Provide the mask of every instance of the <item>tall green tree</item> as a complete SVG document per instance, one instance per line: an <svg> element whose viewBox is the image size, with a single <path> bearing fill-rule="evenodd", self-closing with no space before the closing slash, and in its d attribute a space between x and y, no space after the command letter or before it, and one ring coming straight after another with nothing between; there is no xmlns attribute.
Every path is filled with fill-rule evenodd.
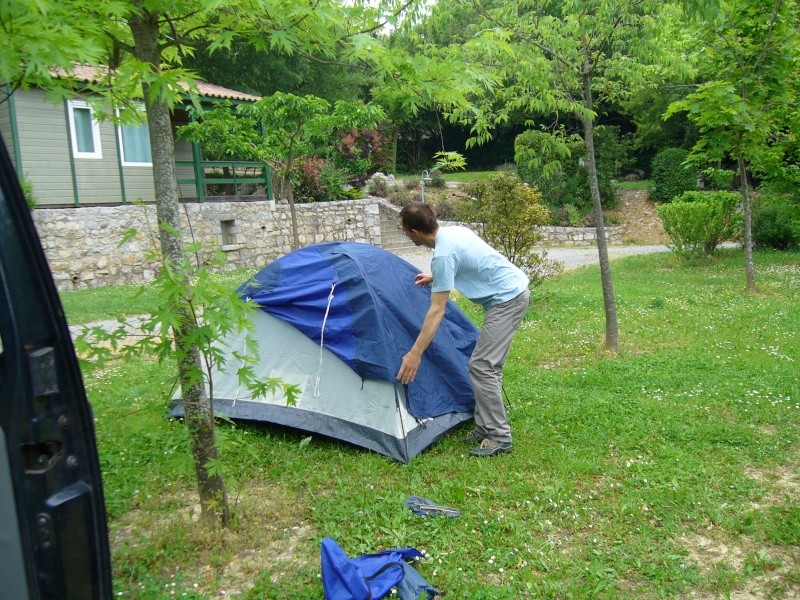
<svg viewBox="0 0 800 600"><path fill-rule="evenodd" d="M698 30L704 46L701 67L702 83L683 100L671 105L665 116L685 111L699 129L699 139L692 149L692 157L696 163L706 167L728 158L736 163L741 194L744 220L744 245L747 285L749 291L756 291L755 267L753 261L751 190L751 173L770 179L787 169L785 151L797 139L800 110L797 99L800 92L798 69L800 65L800 5L794 0L727 0L715 18L701 23ZM794 163L797 167L797 157L789 157Z"/></svg>
<svg viewBox="0 0 800 600"><path fill-rule="evenodd" d="M238 35L247 39L256 47L267 45L289 51L296 49L309 50L321 41L333 44L330 22L342 20L337 3L308 0L242 0L220 1L200 0L175 1L135 0L124 4L125 9L106 29L104 43L113 50L110 59L112 84L123 90L141 87L150 134L159 236L164 265L186 289L191 290L190 273L186 267L180 225L179 198L175 171L173 134L169 115L191 77L180 66L185 47L203 42L225 47ZM177 363L203 515L209 519L217 517L224 526L230 521L227 496L222 475L211 467L220 459L215 437L214 417L203 379L200 351L193 341L194 322L187 309L186 314L178 315L172 327Z"/></svg>
<svg viewBox="0 0 800 600"><path fill-rule="evenodd" d="M487 139L496 126L507 122L514 114L522 114L532 125L536 118L568 115L580 125L596 227L606 323L605 348L616 353L619 343L619 331L612 275L608 254L595 151L595 125L604 108L618 104L634 91L652 85L680 67L680 44L683 39L678 23L682 14L674 5L653 0L535 0L522 3L501 3L486 9L476 1L471 2L483 19L477 33L463 46L471 58L499 71L503 83L492 95L485 95L482 110L476 114L453 111L453 118L473 124L477 142Z"/></svg>

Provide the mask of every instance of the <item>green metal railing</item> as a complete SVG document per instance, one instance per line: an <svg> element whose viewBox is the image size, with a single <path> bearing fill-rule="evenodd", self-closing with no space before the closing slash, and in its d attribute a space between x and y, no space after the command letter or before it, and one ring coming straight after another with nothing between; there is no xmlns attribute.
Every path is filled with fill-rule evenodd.
<svg viewBox="0 0 800 600"><path fill-rule="evenodd" d="M210 195L221 195L208 193L209 186L233 186L233 195L238 195L241 185L251 184L259 186L263 185L267 196L270 200L274 200L274 194L271 174L271 170L259 162L233 161L176 160L176 167L179 173L191 169L194 177L177 179L178 185L195 185L198 200L202 201Z"/></svg>

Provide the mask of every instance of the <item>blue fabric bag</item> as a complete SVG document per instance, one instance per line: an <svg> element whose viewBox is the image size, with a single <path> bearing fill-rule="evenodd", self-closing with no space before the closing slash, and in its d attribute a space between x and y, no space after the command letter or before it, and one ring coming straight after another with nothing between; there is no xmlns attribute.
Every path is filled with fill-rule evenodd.
<svg viewBox="0 0 800 600"><path fill-rule="evenodd" d="M422 592L427 592L432 597L439 592L430 587L421 575L404 561L423 556L420 552L412 548L396 549L349 558L333 539L327 537L322 540L321 555L322 581L325 600L379 600L387 596L393 588L397 588L399 600L416 600Z"/></svg>

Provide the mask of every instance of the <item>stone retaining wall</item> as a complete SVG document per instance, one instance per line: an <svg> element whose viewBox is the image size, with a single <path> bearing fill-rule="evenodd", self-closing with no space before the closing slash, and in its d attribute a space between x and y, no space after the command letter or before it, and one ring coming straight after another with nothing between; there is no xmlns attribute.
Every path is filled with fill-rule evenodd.
<svg viewBox="0 0 800 600"><path fill-rule="evenodd" d="M597 241L596 228L576 227L565 227L547 226L540 229L543 235L543 242L548 245L560 245L585 246L596 245ZM605 230L607 243L611 245L621 245L623 241L624 226L607 226Z"/></svg>
<svg viewBox="0 0 800 600"><path fill-rule="evenodd" d="M120 284L138 283L153 280L159 264L150 257L158 246L155 225L155 206L124 206L37 209L32 213L57 286L61 291ZM182 204L182 227L185 243L195 240L200 243L206 256L213 250L220 249L227 258L226 268L248 267L254 270L291 251L291 217L287 202L271 202L267 200L228 201L209 199L203 203ZM380 198L369 197L365 199L297 205L298 227L301 246L326 241L353 241L382 245L381 212L385 213L385 220L396 218L396 209ZM597 242L594 228L544 227L545 245L592 245ZM608 227L609 244L621 244L622 227ZM137 233L126 241L126 233L133 230Z"/></svg>
<svg viewBox="0 0 800 600"><path fill-rule="evenodd" d="M109 207L85 207L65 209L35 209L34 219L58 289L62 291L92 287L149 281L155 277L158 263L150 257L157 244L155 207L126 205ZM291 218L288 204L284 202L256 201L236 202L207 200L203 203L189 203L182 206L182 227L185 243L195 240L201 244L207 257L211 249L221 249L227 257L226 268L251 267L255 270L291 250ZM378 201L371 199L297 205L298 229L301 246L318 242L348 240L381 245L381 236ZM123 241L129 230L137 230L129 241Z"/></svg>

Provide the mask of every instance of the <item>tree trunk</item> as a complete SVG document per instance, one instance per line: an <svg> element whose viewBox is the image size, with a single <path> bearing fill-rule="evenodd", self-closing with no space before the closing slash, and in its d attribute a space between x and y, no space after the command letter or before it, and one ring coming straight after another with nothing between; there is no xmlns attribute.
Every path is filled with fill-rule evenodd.
<svg viewBox="0 0 800 600"><path fill-rule="evenodd" d="M287 192L287 198L290 210L292 231L292 250L297 250L300 246L297 215L293 191L293 184L291 178L293 163L293 159L291 155L287 158L287 175L285 179Z"/></svg>
<svg viewBox="0 0 800 600"><path fill-rule="evenodd" d="M747 172L747 165L745 160L740 152L738 162L741 190L744 227L744 250L747 281L747 290L754 293L757 289L755 279L755 271L753 259L752 218L752 211L749 182Z"/></svg>
<svg viewBox="0 0 800 600"><path fill-rule="evenodd" d="M606 333L605 338L605 346L606 350L617 353L619 348L618 323L616 311L616 303L608 251L602 206L597 173L594 143L594 124L592 118L582 115L578 115L582 123L587 157L587 168L595 218L595 224L605 312ZM583 82L584 103L586 108L593 110L593 105L590 76L584 75Z"/></svg>
<svg viewBox="0 0 800 600"><path fill-rule="evenodd" d="M196 375L202 372L199 350L188 342L194 323L187 311L180 319L181 327L172 330L178 358L179 380L183 391L186 422L190 437L203 519L211 521L216 516L224 526L229 526L229 512L224 483L221 475L210 473L209 462L220 459L215 442L215 425L211 407L202 377ZM174 159L174 145L169 107L161 98L151 96L150 86L142 84L152 151L153 171L160 245L165 268L169 268L182 277L186 286L190 285L183 266L183 246L180 225L180 210ZM135 44L134 57L159 69L161 62L158 40L159 32L158 15L144 10L139 14L131 17L129 21Z"/></svg>

